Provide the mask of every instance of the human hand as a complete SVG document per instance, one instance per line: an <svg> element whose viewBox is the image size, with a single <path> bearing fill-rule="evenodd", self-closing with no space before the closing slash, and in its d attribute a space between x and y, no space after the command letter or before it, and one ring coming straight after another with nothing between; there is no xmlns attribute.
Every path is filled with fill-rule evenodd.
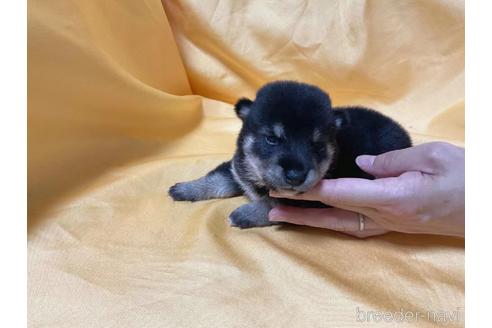
<svg viewBox="0 0 492 328"><path fill-rule="evenodd" d="M357 166L377 178L373 180L354 178L344 178L323 180L307 192L299 195L287 195L271 192L270 196L275 197L320 201L335 208L303 208L280 206L273 208L269 214L270 220L325 228L343 232L359 237L367 237L392 231L460 236L464 237L465 215L464 149L444 142L433 142L405 149L393 151L376 156L362 155L356 159ZM360 231L359 213L364 215L364 230Z"/></svg>

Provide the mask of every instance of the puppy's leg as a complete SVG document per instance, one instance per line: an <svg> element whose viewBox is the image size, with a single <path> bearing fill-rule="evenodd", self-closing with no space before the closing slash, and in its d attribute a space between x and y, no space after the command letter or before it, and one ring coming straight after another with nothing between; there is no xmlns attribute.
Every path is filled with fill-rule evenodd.
<svg viewBox="0 0 492 328"><path fill-rule="evenodd" d="M176 184L169 189L169 194L175 201L197 201L218 198L227 198L242 195L243 193L240 187L235 181L231 172L231 163L229 161L221 164L205 176L195 180Z"/></svg>
<svg viewBox="0 0 492 328"><path fill-rule="evenodd" d="M268 214L275 204L271 198L267 197L264 197L259 200L243 205L238 208L231 213L229 220L232 226L238 227L242 229L247 228L268 226L270 225L279 224L278 222L270 221L268 219Z"/></svg>

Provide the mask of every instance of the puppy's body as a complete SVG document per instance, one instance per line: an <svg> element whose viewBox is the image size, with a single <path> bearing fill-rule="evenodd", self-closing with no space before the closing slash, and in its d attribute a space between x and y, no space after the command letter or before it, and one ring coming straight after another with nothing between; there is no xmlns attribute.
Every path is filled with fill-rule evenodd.
<svg viewBox="0 0 492 328"><path fill-rule="evenodd" d="M307 207L327 206L322 203L272 198L268 196L269 189L291 193L301 193L307 191L323 178L355 177L373 178L358 168L354 159L361 154L377 155L388 151L410 147L411 141L407 133L398 123L379 113L362 107L332 108L328 95L318 88L310 85L288 81L269 83L260 89L254 102L244 98L238 101L235 107L236 113L244 122L237 141L237 149L231 161L223 163L203 177L193 181L177 184L170 188L170 195L176 200L195 201L216 198L226 198L245 194L252 202L236 209L230 216L230 221L233 226L244 228L272 225L268 218L268 211L278 203Z"/></svg>

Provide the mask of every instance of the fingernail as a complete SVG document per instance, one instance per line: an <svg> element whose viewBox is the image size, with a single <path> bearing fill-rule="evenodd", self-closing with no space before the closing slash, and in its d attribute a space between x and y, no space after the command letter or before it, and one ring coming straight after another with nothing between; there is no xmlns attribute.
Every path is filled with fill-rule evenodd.
<svg viewBox="0 0 492 328"><path fill-rule="evenodd" d="M359 167L371 167L373 164L376 156L368 155L361 155L356 158L356 162Z"/></svg>
<svg viewBox="0 0 492 328"><path fill-rule="evenodd" d="M278 209L274 208L271 210L270 211L268 216L270 221L283 221L282 216L281 218L281 213Z"/></svg>

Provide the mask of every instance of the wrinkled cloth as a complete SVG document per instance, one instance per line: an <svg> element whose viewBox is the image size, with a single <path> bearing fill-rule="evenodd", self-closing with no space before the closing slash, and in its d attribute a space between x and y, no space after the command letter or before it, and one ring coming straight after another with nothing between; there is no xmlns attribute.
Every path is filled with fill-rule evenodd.
<svg viewBox="0 0 492 328"><path fill-rule="evenodd" d="M33 327L357 327L370 310L396 315L386 326L434 327L445 317L455 326L464 326L463 320L454 321L453 314L464 315L464 241L458 238L394 233L362 241L333 231L297 226L286 226L244 230L229 227L227 214L248 200L242 197L193 203L172 202L166 192L173 183L197 178L232 156L240 124L231 106L240 97L252 97L264 82L281 79L293 79L318 85L329 93L334 105L358 104L371 107L397 120L411 133L414 143L441 140L464 146L464 1L250 1L64 0L29 0L28 13L28 324ZM423 315L401 323L394 318L401 311Z"/></svg>

